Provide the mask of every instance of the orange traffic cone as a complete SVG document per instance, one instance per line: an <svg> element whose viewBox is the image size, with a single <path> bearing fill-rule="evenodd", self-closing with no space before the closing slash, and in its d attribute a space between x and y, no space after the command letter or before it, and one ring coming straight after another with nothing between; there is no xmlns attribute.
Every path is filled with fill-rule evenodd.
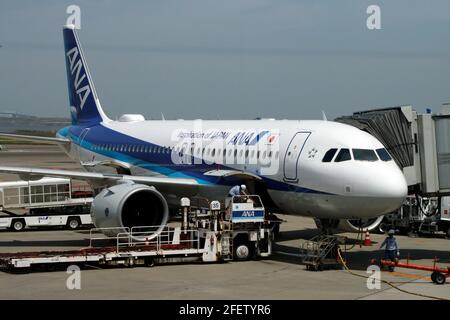
<svg viewBox="0 0 450 320"><path fill-rule="evenodd" d="M368 230L366 230L365 234L365 238L363 244L365 246L372 246L372 241L371 243L370 235Z"/></svg>

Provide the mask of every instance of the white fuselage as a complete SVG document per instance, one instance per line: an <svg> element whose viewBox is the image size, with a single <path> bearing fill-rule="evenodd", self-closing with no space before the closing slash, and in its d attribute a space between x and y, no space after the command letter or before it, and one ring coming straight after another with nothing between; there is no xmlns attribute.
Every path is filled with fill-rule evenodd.
<svg viewBox="0 0 450 320"><path fill-rule="evenodd" d="M128 170L133 175L194 178L199 182L198 194L212 200L225 197L232 186L244 181L250 185L251 192L253 181L265 188L273 201L283 213L335 219L348 218L356 219L378 216L397 209L402 203L407 193L407 186L402 173L393 160L383 161L378 154L372 161L355 159L354 149L372 150L383 149L383 145L371 135L351 126L331 121L253 120L206 121L194 120L128 121L133 120L132 116L124 121L108 121L92 126L71 126L60 131L59 135L73 140L72 147L67 151L70 156L80 161L88 171L103 172L115 172L117 167ZM184 196L183 191L175 188L164 192L169 201ZM350 159L339 162L335 161L342 149L349 149ZM324 155L332 148L337 149L330 162L323 162Z"/></svg>

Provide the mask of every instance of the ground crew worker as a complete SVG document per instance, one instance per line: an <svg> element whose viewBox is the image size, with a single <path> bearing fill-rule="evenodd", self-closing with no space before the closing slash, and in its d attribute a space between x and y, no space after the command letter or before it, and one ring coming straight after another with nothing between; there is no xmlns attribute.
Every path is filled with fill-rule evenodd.
<svg viewBox="0 0 450 320"><path fill-rule="evenodd" d="M229 191L228 196L226 199L226 207L227 209L230 205L234 196L246 195L247 194L246 191L247 190L246 185L242 184L243 185L236 185L232 187ZM243 202L241 198L239 197L236 198L236 203L241 202Z"/></svg>
<svg viewBox="0 0 450 320"><path fill-rule="evenodd" d="M229 190L228 196L231 197L241 195L245 195L247 194L246 191L247 190L246 185L242 184L243 185L236 185Z"/></svg>
<svg viewBox="0 0 450 320"><path fill-rule="evenodd" d="M397 257L400 255L399 248L398 244L394 236L395 232L392 228L391 230L388 231L388 236L383 242L380 247L380 249L386 246L384 255L384 259L393 261L397 261ZM394 269L395 268L391 266L388 270L393 271Z"/></svg>

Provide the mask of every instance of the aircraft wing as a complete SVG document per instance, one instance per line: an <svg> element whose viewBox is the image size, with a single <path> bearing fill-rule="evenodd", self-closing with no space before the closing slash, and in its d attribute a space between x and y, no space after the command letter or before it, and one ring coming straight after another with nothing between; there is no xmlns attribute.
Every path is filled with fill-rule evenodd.
<svg viewBox="0 0 450 320"><path fill-rule="evenodd" d="M0 166L0 173L18 174L22 179L27 180L44 177L57 177L70 178L87 181L95 185L111 185L116 183L121 180L131 181L144 184L151 185L157 187L161 187L165 189L178 187L184 189L189 189L198 186L198 182L194 179L184 178L156 177L146 176L138 176L114 174L74 171L51 169L49 169L18 167Z"/></svg>
<svg viewBox="0 0 450 320"><path fill-rule="evenodd" d="M33 136L25 135L12 134L4 133L0 133L0 137L13 139L20 140L35 142L43 142L51 144L64 144L62 145L70 144L71 141L68 139L52 137Z"/></svg>

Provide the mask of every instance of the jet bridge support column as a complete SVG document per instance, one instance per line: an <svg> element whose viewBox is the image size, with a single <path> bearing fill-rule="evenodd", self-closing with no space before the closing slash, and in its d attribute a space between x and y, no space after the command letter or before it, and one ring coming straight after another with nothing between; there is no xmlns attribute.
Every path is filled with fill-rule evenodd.
<svg viewBox="0 0 450 320"><path fill-rule="evenodd" d="M431 114L422 114L418 116L419 145L422 150L419 150L422 176L422 192L428 194L433 194L439 192L439 184L437 168L436 148L435 125Z"/></svg>

